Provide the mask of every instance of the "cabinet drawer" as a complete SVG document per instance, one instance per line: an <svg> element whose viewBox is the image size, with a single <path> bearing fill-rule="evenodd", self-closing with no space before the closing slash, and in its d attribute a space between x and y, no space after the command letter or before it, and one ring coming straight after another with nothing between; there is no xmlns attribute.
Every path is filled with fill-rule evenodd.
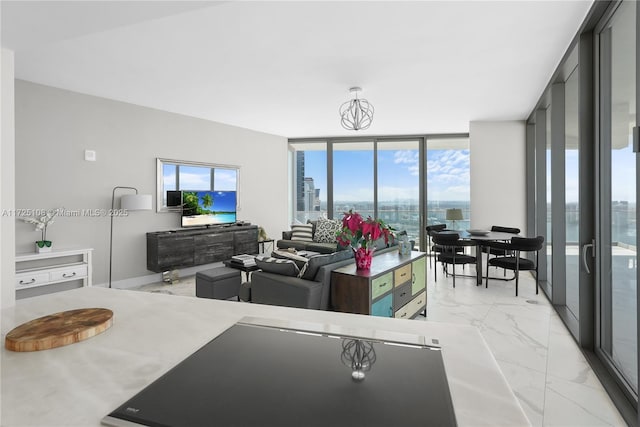
<svg viewBox="0 0 640 427"><path fill-rule="evenodd" d="M393 294L394 296L394 310L398 310L410 301L412 298L411 284L408 282L403 285L399 287L394 288Z"/></svg>
<svg viewBox="0 0 640 427"><path fill-rule="evenodd" d="M15 284L16 288L20 288L20 287L37 285L49 282L49 272L32 272L30 273L19 273L15 275Z"/></svg>
<svg viewBox="0 0 640 427"><path fill-rule="evenodd" d="M419 312L425 307L426 303L426 292L423 292L416 297L407 304L395 312L395 318L411 318Z"/></svg>
<svg viewBox="0 0 640 427"><path fill-rule="evenodd" d="M376 301L371 307L371 315L375 316L386 317L392 317L393 313L392 302L392 295L391 293Z"/></svg>
<svg viewBox="0 0 640 427"><path fill-rule="evenodd" d="M406 265L395 270L394 271L394 285L397 287L403 284L411 279L411 264Z"/></svg>
<svg viewBox="0 0 640 427"><path fill-rule="evenodd" d="M376 278L371 281L372 291L371 289L372 300L373 300L387 292L392 289L393 283L393 274L394 273L390 272Z"/></svg>
<svg viewBox="0 0 640 427"><path fill-rule="evenodd" d="M50 276L50 281L61 281L79 279L83 278L87 276L87 265L85 264L83 265L79 265L53 271L51 271Z"/></svg>

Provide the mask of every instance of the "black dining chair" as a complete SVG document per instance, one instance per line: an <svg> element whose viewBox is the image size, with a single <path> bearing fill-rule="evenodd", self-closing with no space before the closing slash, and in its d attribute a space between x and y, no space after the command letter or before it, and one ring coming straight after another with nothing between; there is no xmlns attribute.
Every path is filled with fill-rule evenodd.
<svg viewBox="0 0 640 427"><path fill-rule="evenodd" d="M435 232L432 237L434 244L441 247L442 251L438 253L436 261L442 263L446 274L448 273L447 265L452 265L453 286L455 289L455 282L456 278L455 269L455 265L476 264L476 257L459 251L464 251L464 247L477 245L476 243L470 240L461 240L458 233L446 232ZM434 280L437 281L437 268L434 267Z"/></svg>
<svg viewBox="0 0 640 427"><path fill-rule="evenodd" d="M446 224L436 224L432 225L426 226L427 238L427 256L429 259L429 265L431 268L432 262L431 257L431 253L437 254L437 253L442 251L441 247L432 246L432 236L435 232L439 232L446 229Z"/></svg>
<svg viewBox="0 0 640 427"><path fill-rule="evenodd" d="M487 254L487 264L491 255L498 256L504 256L508 254L504 250L496 248L491 248L487 245L485 243L481 243L481 248L482 252ZM492 232L499 232L508 233L516 235L522 231L519 228L494 225L490 228ZM506 269L505 274L506 276Z"/></svg>
<svg viewBox="0 0 640 427"><path fill-rule="evenodd" d="M504 251L505 255L493 258L487 262L486 288L488 288L489 276L488 271L490 266L494 266L514 271L515 277L515 295L518 296L519 274L520 271L535 271L536 289L536 294L538 294L539 284L538 278L539 252L543 246L544 240L544 236L538 236L533 238L512 237L510 242L488 242L487 245L492 249L496 249ZM531 252L535 253L534 260L528 258L520 257L523 252Z"/></svg>

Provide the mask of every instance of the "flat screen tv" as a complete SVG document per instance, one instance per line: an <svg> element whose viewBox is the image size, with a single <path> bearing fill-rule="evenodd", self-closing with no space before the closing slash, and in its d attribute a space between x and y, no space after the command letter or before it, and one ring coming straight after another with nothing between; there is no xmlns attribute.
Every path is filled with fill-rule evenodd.
<svg viewBox="0 0 640 427"><path fill-rule="evenodd" d="M183 207L181 219L181 227L187 227L217 225L235 223L237 220L236 213L236 191L182 191L182 201Z"/></svg>

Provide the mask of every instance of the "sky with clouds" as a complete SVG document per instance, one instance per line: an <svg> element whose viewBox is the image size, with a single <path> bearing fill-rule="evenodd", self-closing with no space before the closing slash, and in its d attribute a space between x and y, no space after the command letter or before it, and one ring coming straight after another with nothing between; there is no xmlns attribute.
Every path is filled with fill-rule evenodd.
<svg viewBox="0 0 640 427"><path fill-rule="evenodd" d="M183 166L180 166L180 186L182 190L210 190L210 185L211 177L210 173L211 169L207 167L197 166ZM235 169L214 168L214 190L219 191L236 191L237 173ZM175 165L164 165L163 172L163 176L164 188L168 190L175 189L176 181Z"/></svg>
<svg viewBox="0 0 640 427"><path fill-rule="evenodd" d="M470 197L469 150L427 150L427 169L428 197L430 201L468 201ZM378 150L378 167L379 193L378 197L381 202L413 200L417 202L419 189L419 150ZM373 151L334 151L334 198L335 202L348 201L373 200ZM305 151L305 177L314 177L315 188L320 188L320 199L326 202L326 151Z"/></svg>

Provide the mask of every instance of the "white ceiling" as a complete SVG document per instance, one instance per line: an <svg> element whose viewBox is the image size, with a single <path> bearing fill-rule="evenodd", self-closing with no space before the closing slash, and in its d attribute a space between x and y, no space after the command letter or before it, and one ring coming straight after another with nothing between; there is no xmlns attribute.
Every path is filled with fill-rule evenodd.
<svg viewBox="0 0 640 427"><path fill-rule="evenodd" d="M222 2L200 1L66 1L1 1L2 46L15 51L16 78L289 137L467 132L470 120L524 120L533 108L590 7L593 1L339 1L232 1ZM349 98L349 86L362 86L362 95L376 107L371 129L357 132L341 129L337 112L340 104Z"/></svg>

